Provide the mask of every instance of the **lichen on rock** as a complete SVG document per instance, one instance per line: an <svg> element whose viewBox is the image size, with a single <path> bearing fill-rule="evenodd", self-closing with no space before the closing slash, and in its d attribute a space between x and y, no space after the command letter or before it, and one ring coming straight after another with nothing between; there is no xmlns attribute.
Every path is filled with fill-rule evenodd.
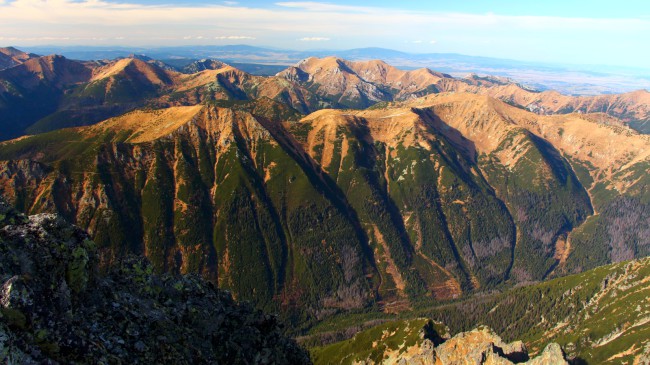
<svg viewBox="0 0 650 365"><path fill-rule="evenodd" d="M95 246L86 233L55 215L47 214L26 217L16 212L0 199L0 363L41 364L71 363L80 364L140 364L163 363L186 364L303 364L310 363L308 354L292 340L283 335L282 326L275 317L255 310L249 305L236 303L229 294L197 276L154 276L151 265L144 259L129 257L113 265L104 273L98 270L98 257Z"/></svg>

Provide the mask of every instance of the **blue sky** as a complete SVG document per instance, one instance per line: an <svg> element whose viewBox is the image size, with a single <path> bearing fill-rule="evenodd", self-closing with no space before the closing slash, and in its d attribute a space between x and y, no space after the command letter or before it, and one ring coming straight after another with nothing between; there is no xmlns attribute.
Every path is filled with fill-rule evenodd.
<svg viewBox="0 0 650 365"><path fill-rule="evenodd" d="M101 0L0 0L0 45L32 46L37 45L102 45L145 46L227 44L244 44L301 50L318 49L345 49L363 47L382 47L417 53L459 53L472 55L569 64L598 64L650 68L650 1L558 0L534 1L515 0L401 1L225 1Z"/></svg>

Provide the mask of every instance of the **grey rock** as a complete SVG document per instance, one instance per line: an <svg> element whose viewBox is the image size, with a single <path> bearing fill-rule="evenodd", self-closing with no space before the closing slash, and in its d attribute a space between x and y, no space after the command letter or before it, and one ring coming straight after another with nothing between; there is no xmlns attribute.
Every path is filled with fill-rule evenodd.
<svg viewBox="0 0 650 365"><path fill-rule="evenodd" d="M0 363L37 364L73 363L80 364L142 364L163 363L186 364L310 364L308 353L293 340L284 336L281 325L275 317L256 311L249 304L237 304L230 295L197 276L154 275L151 265L144 259L129 257L110 266L105 274L98 271L99 252L86 233L56 215L44 214L26 217L16 212L0 198L0 329Z"/></svg>

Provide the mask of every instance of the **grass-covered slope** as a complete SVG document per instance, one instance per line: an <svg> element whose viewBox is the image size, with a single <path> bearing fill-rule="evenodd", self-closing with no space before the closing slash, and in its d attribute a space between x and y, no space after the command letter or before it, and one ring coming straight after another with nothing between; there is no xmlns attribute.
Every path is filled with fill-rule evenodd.
<svg viewBox="0 0 650 365"><path fill-rule="evenodd" d="M427 311L431 317L444 321L454 331L464 330L482 323L493 328L507 340L523 339L532 351L540 351L546 343L551 341L559 343L570 357L576 357L589 364L610 364L633 363L634 359L650 357L650 305L647 300L650 294L650 259L646 258L597 268L578 274L556 279L543 283L511 290L501 294L451 305Z"/></svg>
<svg viewBox="0 0 650 365"><path fill-rule="evenodd" d="M446 324L451 335L483 326L489 326L506 341L522 340L532 356L538 355L550 342L558 343L568 358L579 364L633 364L647 362L650 357L650 305L647 299L650 294L650 258L646 258L597 268L582 273L552 280L543 283L512 289L502 293L476 297L430 309L420 309L400 314L405 318L417 317L431 318ZM430 320L420 319L405 319L390 321L355 334L352 338L323 346L315 346L311 350L314 363L351 363L355 360L380 357L389 354L393 356L406 353L409 347L423 338L415 335ZM342 328L348 323L359 322L349 318L331 322L322 329Z"/></svg>
<svg viewBox="0 0 650 365"><path fill-rule="evenodd" d="M414 348L418 348L424 339L432 340L436 345L449 337L448 329L442 324L423 318L418 318L413 320L391 321L387 322L356 334L353 338L326 346L315 348L311 350L312 359L315 364L352 364L364 361L371 363L380 363L390 356L396 358L409 352L414 352Z"/></svg>
<svg viewBox="0 0 650 365"><path fill-rule="evenodd" d="M587 228L593 218L610 219L601 211L594 217L590 199L597 195L586 178L599 178L601 183L620 188L620 195L609 193L612 198L644 202L645 177L626 174L647 162L647 155L639 155L624 176L577 169L568 147L531 127L548 120L489 98L461 93L419 99L402 104L360 111L323 110L302 118L295 110L268 98L135 111L89 127L61 130L10 141L0 144L0 190L20 209L30 213L57 212L89 231L100 247L104 266L129 253L147 256L159 272L200 273L232 291L237 298L254 300L259 306L281 307L301 322L320 319L337 312L365 308L397 313L425 302L454 299L469 293L522 283L580 269L571 265L581 252L592 252L604 264L621 258L608 252L608 242ZM617 227L605 219L608 235L638 237L632 257L642 256L648 240L642 225ZM599 243L576 245L579 230ZM629 143L641 149L646 141L632 134Z"/></svg>

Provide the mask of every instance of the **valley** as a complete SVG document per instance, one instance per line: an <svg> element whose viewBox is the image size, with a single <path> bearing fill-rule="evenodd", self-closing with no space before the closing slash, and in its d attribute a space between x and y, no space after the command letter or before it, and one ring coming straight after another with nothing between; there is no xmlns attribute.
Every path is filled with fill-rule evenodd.
<svg viewBox="0 0 650 365"><path fill-rule="evenodd" d="M382 324L389 318L421 321L408 325L409 346L422 345L416 331L434 319L452 328L448 337L486 324L507 341L523 340L533 356L541 353L549 342L557 342L567 359L581 358L591 364L648 355L642 344L631 345L647 332L644 277L650 248L650 134L650 95L647 91L595 96L566 96L553 91L537 92L505 78L471 76L460 78L427 69L401 70L381 61L349 61L335 57L307 58L273 76L255 76L218 60L201 60L179 69L143 56L78 62L58 55L38 56L5 48L0 83L0 196L26 215L54 213L88 233L97 248L97 270L107 272L131 256L146 258L154 275L197 275L240 300L280 316L311 350L315 363L352 363L327 357L351 345L323 340L323 332L340 341L341 326L358 332L365 318ZM618 294L639 304L637 312L620 309L605 313L603 308L622 308ZM383 353L364 348L373 359L407 349L387 347ZM615 326L597 326L594 318L617 317ZM607 286L614 280L619 293Z"/></svg>

